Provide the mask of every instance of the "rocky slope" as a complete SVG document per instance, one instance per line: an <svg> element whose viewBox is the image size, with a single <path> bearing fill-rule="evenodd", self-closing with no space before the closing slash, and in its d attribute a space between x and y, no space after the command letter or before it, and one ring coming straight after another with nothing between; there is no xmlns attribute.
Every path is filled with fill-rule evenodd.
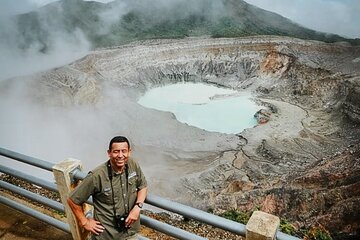
<svg viewBox="0 0 360 240"><path fill-rule="evenodd" d="M242 210L261 209L292 221L298 227L307 226L319 222L326 226L334 233L341 233L348 236L358 234L359 224L359 170L360 103L359 99L360 63L360 48L343 43L328 44L291 38L262 36L258 37L224 39L190 38L179 40L154 40L137 42L115 48L99 50L70 65L32 76L32 80L26 82L25 88L32 101L42 105L68 107L83 105L97 105L101 116L101 108L109 104L121 109L121 118L116 118L115 130L130 135L137 147L137 152L145 169L150 169L147 174L155 192L204 209L211 208L218 212L234 208ZM224 134L209 132L177 122L172 114L143 108L135 102L147 89L181 81L200 81L244 91L251 91L256 101L262 102L272 112L270 121L237 134ZM107 121L114 121L117 113L106 115ZM10 82L6 89L11 89Z"/></svg>

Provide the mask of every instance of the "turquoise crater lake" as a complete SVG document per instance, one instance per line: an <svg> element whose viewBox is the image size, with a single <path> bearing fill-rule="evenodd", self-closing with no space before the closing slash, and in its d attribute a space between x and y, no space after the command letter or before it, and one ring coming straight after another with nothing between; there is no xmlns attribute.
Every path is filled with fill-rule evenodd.
<svg viewBox="0 0 360 240"><path fill-rule="evenodd" d="M261 107L251 100L251 94L239 92L231 89L221 88L211 85L200 83L179 83L168 85L161 87L150 89L139 99L138 103L145 107L163 111L168 111L174 113L178 121L209 131L212 131L231 134L232 133L239 133L245 129L255 126L257 122L254 115Z"/></svg>

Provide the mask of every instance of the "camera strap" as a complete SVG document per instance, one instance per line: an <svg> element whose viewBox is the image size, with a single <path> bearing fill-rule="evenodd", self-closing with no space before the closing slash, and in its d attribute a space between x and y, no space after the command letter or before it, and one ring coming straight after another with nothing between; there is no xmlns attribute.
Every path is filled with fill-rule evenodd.
<svg viewBox="0 0 360 240"><path fill-rule="evenodd" d="M116 216L116 210L114 194L113 182L113 178L112 171L113 171L111 166L110 159L107 164L108 176L110 181L112 194L113 208L114 216ZM128 201L126 201L125 196L124 198L124 193L122 193L123 202L124 206L124 210L128 212L125 213L127 214L130 212L129 205ZM126 183L125 191L126 189L126 193L128 196L128 167L126 163L125 167ZM126 202L127 202L127 210L125 206ZM122 183L122 179L120 175L120 179ZM125 190L121 187L123 191Z"/></svg>

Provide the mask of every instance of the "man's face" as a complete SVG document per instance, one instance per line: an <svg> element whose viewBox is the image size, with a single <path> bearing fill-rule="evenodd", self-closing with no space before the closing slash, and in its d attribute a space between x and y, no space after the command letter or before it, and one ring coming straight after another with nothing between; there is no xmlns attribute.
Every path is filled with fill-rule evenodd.
<svg viewBox="0 0 360 240"><path fill-rule="evenodd" d="M108 155L110 159L112 165L114 169L114 170L119 171L123 168L128 160L131 151L129 148L127 143L125 142L116 142L112 144L111 150L108 150Z"/></svg>

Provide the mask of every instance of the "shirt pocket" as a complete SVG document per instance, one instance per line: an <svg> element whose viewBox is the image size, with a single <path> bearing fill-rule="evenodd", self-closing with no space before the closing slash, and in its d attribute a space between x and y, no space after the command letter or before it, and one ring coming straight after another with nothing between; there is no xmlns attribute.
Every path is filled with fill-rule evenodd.
<svg viewBox="0 0 360 240"><path fill-rule="evenodd" d="M137 176L135 176L133 177L128 180L130 194L131 193L137 192Z"/></svg>
<svg viewBox="0 0 360 240"><path fill-rule="evenodd" d="M111 187L104 187L100 193L98 193L97 199L101 202L108 204L112 204L113 202L112 192Z"/></svg>

